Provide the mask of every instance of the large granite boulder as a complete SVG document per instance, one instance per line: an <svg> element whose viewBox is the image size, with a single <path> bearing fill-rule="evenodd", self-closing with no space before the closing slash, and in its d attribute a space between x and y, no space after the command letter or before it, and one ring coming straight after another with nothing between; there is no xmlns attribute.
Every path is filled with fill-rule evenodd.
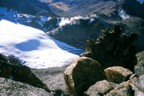
<svg viewBox="0 0 144 96"><path fill-rule="evenodd" d="M14 81L9 79L9 80L4 79L6 78L0 78L0 96L54 96L52 94L48 92L43 89L34 87L28 84L23 83Z"/></svg>
<svg viewBox="0 0 144 96"><path fill-rule="evenodd" d="M107 29L102 31L99 37L96 41L92 40L91 39L87 41L86 49L84 53L80 56L86 56L92 58L96 60L105 68L112 66L122 66L129 69L133 71L134 70L134 66L136 63L136 59L135 55L137 51L136 52L135 44L137 37L137 35L133 33L129 34L123 33L122 35L121 30L119 25L114 25L112 29Z"/></svg>
<svg viewBox="0 0 144 96"><path fill-rule="evenodd" d="M117 86L117 84L110 82L109 82L105 80L101 80L103 81L99 81L94 84L95 85L90 86L90 87L85 93L86 96L99 96L104 95L108 93L112 90Z"/></svg>
<svg viewBox="0 0 144 96"><path fill-rule="evenodd" d="M120 83L124 81L130 80L129 79L129 77L134 73L129 70L125 68L118 66L113 66L115 67L110 67L105 69L104 72L105 72L106 80L110 81L108 82Z"/></svg>
<svg viewBox="0 0 144 96"><path fill-rule="evenodd" d="M21 64L19 60L18 60L14 57L13 56L7 57L1 54L0 55L0 77L3 77L7 79L11 79L17 81L18 81L29 84L33 86L45 89L46 91L50 92L50 91L44 83L39 79L31 72L30 68L28 68L28 67Z"/></svg>
<svg viewBox="0 0 144 96"><path fill-rule="evenodd" d="M90 58L84 57L82 57L78 59L74 62L68 67L67 68L64 72L64 78L68 89L70 93L74 96L83 96L84 91L85 91L92 85L96 82L101 80L104 79L104 72L100 64L96 61Z"/></svg>

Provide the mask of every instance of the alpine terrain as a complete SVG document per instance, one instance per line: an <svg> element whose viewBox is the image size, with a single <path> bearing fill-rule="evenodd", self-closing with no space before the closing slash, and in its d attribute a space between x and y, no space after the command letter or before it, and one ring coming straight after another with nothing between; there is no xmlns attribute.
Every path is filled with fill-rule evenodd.
<svg viewBox="0 0 144 96"><path fill-rule="evenodd" d="M144 96L144 24L144 0L0 0L0 96Z"/></svg>

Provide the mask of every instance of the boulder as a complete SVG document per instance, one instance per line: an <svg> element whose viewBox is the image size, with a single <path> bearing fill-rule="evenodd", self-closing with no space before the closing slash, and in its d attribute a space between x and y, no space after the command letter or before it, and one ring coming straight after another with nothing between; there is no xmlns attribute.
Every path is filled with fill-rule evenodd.
<svg viewBox="0 0 144 96"><path fill-rule="evenodd" d="M68 67L66 69L64 72L64 77L67 87L67 88L72 95L75 96L83 96L84 91L85 91L92 85L96 82L101 80L104 79L104 73L103 69L100 64L96 61L90 58L84 57L82 57L80 58L75 61Z"/></svg>
<svg viewBox="0 0 144 96"><path fill-rule="evenodd" d="M143 51L141 52L140 52L136 54L137 60L137 65L134 66L136 67L134 67L136 75L140 76L143 75L144 75L144 51Z"/></svg>
<svg viewBox="0 0 144 96"><path fill-rule="evenodd" d="M13 56L7 57L1 54L0 55L0 77L3 77L7 79L11 79L17 81L18 81L29 84L36 87L42 88L49 92L50 92L49 88L47 88L47 86L39 79L31 72L30 68L28 68L28 67L21 64L21 62L14 57Z"/></svg>
<svg viewBox="0 0 144 96"><path fill-rule="evenodd" d="M134 96L134 91L132 89L131 84L130 86L129 82L125 82L121 83L119 86L118 84L118 88L117 86L114 90L111 91L107 94L104 96Z"/></svg>
<svg viewBox="0 0 144 96"><path fill-rule="evenodd" d="M106 80L110 81L108 82L120 83L129 79L129 77L134 73L129 70L125 68L118 66L113 66L115 67L110 67L104 70L106 78Z"/></svg>
<svg viewBox="0 0 144 96"><path fill-rule="evenodd" d="M31 85L19 82L14 81L9 79L9 80L4 79L6 78L1 78L0 76L0 96L54 96L52 94L48 92L43 89L31 86Z"/></svg>
<svg viewBox="0 0 144 96"><path fill-rule="evenodd" d="M101 96L102 94L102 96L108 93L117 86L117 84L110 82L109 82L105 80L101 81L96 82L94 85L93 85L85 92L86 96Z"/></svg>

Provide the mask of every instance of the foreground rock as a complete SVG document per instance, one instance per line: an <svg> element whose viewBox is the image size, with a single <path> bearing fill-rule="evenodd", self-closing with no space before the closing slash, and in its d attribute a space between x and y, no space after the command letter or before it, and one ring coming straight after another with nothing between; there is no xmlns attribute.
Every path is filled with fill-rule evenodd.
<svg viewBox="0 0 144 96"><path fill-rule="evenodd" d="M104 77L104 73L102 68L98 62L92 59L84 57L82 57L80 58L73 63L65 70L64 74L64 78L68 89L70 93L74 96L83 96L83 92L85 91L92 85L96 82L102 80Z"/></svg>
<svg viewBox="0 0 144 96"><path fill-rule="evenodd" d="M34 87L30 85L23 83L18 82L11 80L7 80L4 78L0 78L0 96L54 96L43 89Z"/></svg>
<svg viewBox="0 0 144 96"><path fill-rule="evenodd" d="M116 87L116 84L115 84L111 82L109 82L105 80L101 81L99 81L90 87L85 93L86 96L99 96L107 94L109 92Z"/></svg>
<svg viewBox="0 0 144 96"><path fill-rule="evenodd" d="M106 96L134 96L134 91L133 91L131 86L128 82L124 82L121 84L113 90L109 92Z"/></svg>
<svg viewBox="0 0 144 96"><path fill-rule="evenodd" d="M110 82L109 82L105 80L101 81L100 81L91 86L85 93L85 96L134 96L134 92L134 91L129 81L127 82L122 82L121 84L117 84ZM135 95L135 96L139 96L140 95Z"/></svg>
<svg viewBox="0 0 144 96"><path fill-rule="evenodd" d="M110 81L108 82L120 83L129 79L129 78L133 73L129 70L125 68L118 66L113 66L115 67L110 67L104 70L105 72L106 80Z"/></svg>
<svg viewBox="0 0 144 96"><path fill-rule="evenodd" d="M17 81L18 81L29 84L36 87L42 88L49 92L50 92L50 91L44 83L39 79L31 72L30 68L27 67L20 64L20 61L19 61L13 57L7 57L3 55L0 54L0 77L3 77L7 79L11 79Z"/></svg>

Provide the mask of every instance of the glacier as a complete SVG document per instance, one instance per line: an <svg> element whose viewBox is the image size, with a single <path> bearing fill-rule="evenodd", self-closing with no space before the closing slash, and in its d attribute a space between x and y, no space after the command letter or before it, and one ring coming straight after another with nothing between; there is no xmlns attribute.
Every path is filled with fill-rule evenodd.
<svg viewBox="0 0 144 96"><path fill-rule="evenodd" d="M25 65L31 68L41 69L46 68L55 67L59 67L66 66L73 62L75 59L79 57L79 55L82 51L82 50L71 46L67 44L54 39L44 33L43 31L30 27L18 23L14 23L7 20L2 19L0 22L0 53L7 55L7 56L12 55L20 59L23 63L23 65Z"/></svg>

